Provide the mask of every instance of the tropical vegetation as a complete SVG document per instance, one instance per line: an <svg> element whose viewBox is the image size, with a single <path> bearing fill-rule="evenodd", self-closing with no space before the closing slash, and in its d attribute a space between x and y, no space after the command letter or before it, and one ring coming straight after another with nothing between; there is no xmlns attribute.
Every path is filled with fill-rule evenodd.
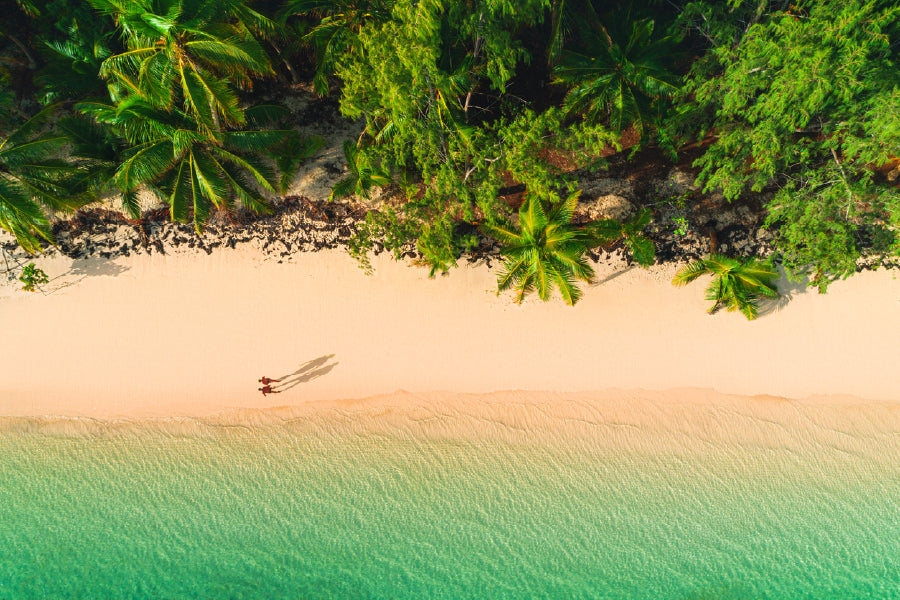
<svg viewBox="0 0 900 600"><path fill-rule="evenodd" d="M653 242L643 233L651 221L651 210L643 209L624 222L613 219L604 219L595 221L589 227L590 233L597 245L612 245L622 242L629 251L636 262L642 266L650 266L656 262L656 252Z"/></svg>
<svg viewBox="0 0 900 600"><path fill-rule="evenodd" d="M514 227L486 226L489 232L499 239L503 245L504 267L498 276L498 293L514 288L516 295L516 302L521 303L529 292L536 291L541 300L548 301L554 288L558 289L564 301L573 306L583 294L576 284L576 280L590 282L594 274L585 256L591 240L583 229L570 224L580 193L576 191L563 200L545 206L543 199L533 195L520 206L518 217L518 224Z"/></svg>
<svg viewBox="0 0 900 600"><path fill-rule="evenodd" d="M683 286L706 274L712 275L712 279L706 290L706 300L714 302L708 311L711 315L723 306L729 311L740 311L748 320L757 319L760 299L768 298L777 299L780 295L774 282L779 276L777 271L770 263L756 258L744 259L731 258L718 254L714 254L705 259L694 261L687 265L676 274L672 283L677 286Z"/></svg>
<svg viewBox="0 0 900 600"><path fill-rule="evenodd" d="M855 273L862 256L900 254L898 174L900 162L900 8L889 0L611 0L46 0L16 0L0 24L0 224L30 253L52 243L51 216L115 195L130 218L140 218L142 191L167 202L172 218L193 223L198 232L218 212L242 209L265 213L287 188L298 165L321 146L321 141L302 137L277 101L260 102L260 90L277 99L298 84L337 101L344 116L364 123L363 133L343 146L349 173L334 187L331 199L354 195L364 200L381 187L385 198L358 229L349 250L362 261L376 243L399 256L414 249L435 274L453 268L461 254L489 239L501 242L508 266L500 285L546 297L557 288L571 304L578 300L577 281L585 281L584 248L622 244L639 264L650 264L656 255L646 231L660 215L648 201L623 222L607 219L587 224L575 198L581 177L605 168L611 154L628 163L645 149L681 161L692 155L700 192L690 202L719 193L730 203L753 197L762 226L775 234L775 257L795 280L806 277L823 292L831 281ZM754 299L740 290L723 305L749 311Z"/></svg>

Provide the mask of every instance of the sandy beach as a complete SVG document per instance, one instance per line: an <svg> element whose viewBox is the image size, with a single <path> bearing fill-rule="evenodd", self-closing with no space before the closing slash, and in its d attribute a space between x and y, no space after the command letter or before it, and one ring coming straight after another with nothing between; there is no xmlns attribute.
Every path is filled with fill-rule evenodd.
<svg viewBox="0 0 900 600"><path fill-rule="evenodd" d="M832 286L826 295L789 287L789 299L753 323L734 313L706 314L702 282L680 290L669 283L677 265L605 269L575 308L530 299L520 306L494 294L495 272L485 266L463 267L431 280L426 270L380 256L374 260L375 274L367 275L341 250L299 254L282 264L247 250L222 250L211 255L191 253L73 261L63 256L36 260L52 279L42 293L27 294L7 285L0 293L0 324L5 334L0 360L4 374L0 389L0 414L8 416L49 415L99 417L203 416L227 409L302 405L314 401L360 398L397 391L481 393L509 390L570 392L621 389L703 388L731 394L806 398L819 395L847 395L879 401L900 399L897 334L900 330L900 282L892 271L865 272ZM262 397L257 379L290 375L290 383L281 394Z"/></svg>

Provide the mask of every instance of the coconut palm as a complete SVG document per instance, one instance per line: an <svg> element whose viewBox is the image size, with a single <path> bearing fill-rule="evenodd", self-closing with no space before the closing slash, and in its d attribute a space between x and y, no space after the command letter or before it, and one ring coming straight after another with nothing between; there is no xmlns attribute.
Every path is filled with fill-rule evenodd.
<svg viewBox="0 0 900 600"><path fill-rule="evenodd" d="M67 152L70 162L78 167L78 171L71 183L72 189L85 196L88 201L98 201L110 195L120 195L123 211L132 218L140 218L140 205L136 189L122 191L116 184L115 179L119 165L123 162L125 153L130 147L126 140L116 135L111 126L105 123L99 123L81 114L73 114L61 118L57 124L58 130L65 135L69 143Z"/></svg>
<svg viewBox="0 0 900 600"><path fill-rule="evenodd" d="M258 156L296 133L291 130L206 131L186 113L178 110L165 111L152 106L139 98L133 96L116 106L98 103L82 103L76 107L97 120L110 126L132 145L125 152L113 178L116 187L126 193L132 193L143 184L169 204L173 220L188 221L190 216L199 233L214 208L229 210L235 207L235 200L254 212L270 212L271 208L261 192L275 193L275 172Z"/></svg>
<svg viewBox="0 0 900 600"><path fill-rule="evenodd" d="M643 230L649 225L651 218L651 212L647 209L643 209L627 221L621 222L614 219L606 219L594 222L588 228L598 245L606 245L613 244L621 240L630 251L636 262L642 266L649 266L655 263L656 256L653 242L643 234Z"/></svg>
<svg viewBox="0 0 900 600"><path fill-rule="evenodd" d="M316 17L320 21L302 38L315 46L317 58L317 67L313 82L316 92L322 96L328 93L328 77L334 70L337 58L348 46L353 38L368 21L388 18L392 3L385 0L289 0L278 13L283 23L292 15L302 15Z"/></svg>
<svg viewBox="0 0 900 600"><path fill-rule="evenodd" d="M633 124L643 135L649 122L654 103L675 93L678 88L678 78L665 68L666 59L672 56L674 40L668 37L653 39L654 21L649 19L634 21L628 35L602 29L586 40L586 48L584 52L565 51L561 62L554 70L557 81L571 86L564 100L564 107L570 115L581 114L591 123L607 119L613 128L620 131Z"/></svg>
<svg viewBox="0 0 900 600"><path fill-rule="evenodd" d="M706 291L706 299L715 303L708 311L710 315L723 305L729 311L740 311L749 321L758 317L758 301L763 297L778 298L779 294L774 282L778 277L778 273L769 262L758 259L736 259L714 254L707 258L692 262L677 273L672 283L677 286L682 286L705 274L710 274L714 276Z"/></svg>
<svg viewBox="0 0 900 600"><path fill-rule="evenodd" d="M532 196L520 206L518 227L485 226L486 231L496 237L503 246L501 251L505 258L503 271L498 275L498 293L512 288L516 290L516 301L521 302L528 293L534 290L542 300L546 301L550 298L553 288L557 287L566 303L573 306L583 294L576 284L576 280L590 282L594 273L584 258L591 238L580 228L570 224L580 190L553 205L548 212L539 198Z"/></svg>
<svg viewBox="0 0 900 600"><path fill-rule="evenodd" d="M218 130L223 125L240 125L246 121L230 82L246 88L252 85L252 77L275 75L265 52L249 29L274 31L275 24L249 9L239 0L91 0L90 5L113 15L125 33L128 51L105 58L101 68L101 76L117 81L130 94L135 94L152 106L168 110L182 104L184 112L197 122L201 130Z"/></svg>
<svg viewBox="0 0 900 600"><path fill-rule="evenodd" d="M591 28L597 31L602 29L602 24L593 7L591 0L553 0L550 7L551 13L550 18L551 26L550 37L547 47L547 55L548 63L552 65L557 63L562 54L563 48L567 39L574 31Z"/></svg>
<svg viewBox="0 0 900 600"><path fill-rule="evenodd" d="M68 99L78 99L105 95L106 89L99 75L103 61L112 54L108 40L112 33L99 26L83 25L75 21L69 29L66 39L45 42L42 52L46 64L39 72L34 81L41 87L42 102L51 102Z"/></svg>
<svg viewBox="0 0 900 600"><path fill-rule="evenodd" d="M22 248L31 253L39 252L41 248L39 237L53 243L53 237L44 208L56 211L69 211L79 206L83 199L70 191L68 183L77 170L57 156L67 142L66 136L46 132L47 122L59 106L51 105L0 139L0 226L14 235Z"/></svg>

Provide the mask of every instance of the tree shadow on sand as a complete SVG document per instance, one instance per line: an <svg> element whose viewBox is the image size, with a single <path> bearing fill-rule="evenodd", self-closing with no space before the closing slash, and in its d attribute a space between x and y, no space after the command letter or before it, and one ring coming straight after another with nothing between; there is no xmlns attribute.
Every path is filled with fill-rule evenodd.
<svg viewBox="0 0 900 600"><path fill-rule="evenodd" d="M796 295L806 293L810 279L806 277L799 281L791 281L782 267L778 267L781 276L775 283L776 287L781 295L777 298L760 300L758 313L759 317L770 315L783 309L791 302Z"/></svg>
<svg viewBox="0 0 900 600"><path fill-rule="evenodd" d="M329 362L334 358L335 354L330 354L319 357L306 362L292 373L279 377L279 383L273 387L279 392L285 391L302 383L306 383L329 373L339 362Z"/></svg>
<svg viewBox="0 0 900 600"><path fill-rule="evenodd" d="M623 269L617 270L607 276L601 280L595 281L587 285L590 287L597 287L609 282L627 273L635 268L635 264L632 264Z"/></svg>
<svg viewBox="0 0 900 600"><path fill-rule="evenodd" d="M78 259L74 261L67 275L96 276L116 276L129 270L129 267L118 264L110 260L87 259L87 260Z"/></svg>
<svg viewBox="0 0 900 600"><path fill-rule="evenodd" d="M88 277L97 276L117 276L129 270L129 267L118 264L111 260L93 259L75 259L69 270L51 279L43 291L46 296L79 283Z"/></svg>
<svg viewBox="0 0 900 600"><path fill-rule="evenodd" d="M117 276L130 269L126 266L118 264L111 259L91 258L87 259L74 259L68 270L49 279L47 283L36 288L44 295L50 295L81 282L86 278L92 276ZM10 252L0 246L2 253L2 266L7 284L17 281L19 276L27 265L34 262L37 257L25 254Z"/></svg>

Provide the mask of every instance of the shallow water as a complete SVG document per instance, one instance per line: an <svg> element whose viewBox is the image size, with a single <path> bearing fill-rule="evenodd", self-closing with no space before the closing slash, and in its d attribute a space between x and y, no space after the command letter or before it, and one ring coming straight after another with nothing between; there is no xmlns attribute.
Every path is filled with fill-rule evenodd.
<svg viewBox="0 0 900 600"><path fill-rule="evenodd" d="M295 418L115 423L14 419L0 423L0 598L467 598L828 599L900 597L900 442L895 409L795 407L763 411L703 406L683 410L651 404L636 413L592 411L525 402L500 420L496 406L488 411L400 409L392 410L324 411Z"/></svg>

